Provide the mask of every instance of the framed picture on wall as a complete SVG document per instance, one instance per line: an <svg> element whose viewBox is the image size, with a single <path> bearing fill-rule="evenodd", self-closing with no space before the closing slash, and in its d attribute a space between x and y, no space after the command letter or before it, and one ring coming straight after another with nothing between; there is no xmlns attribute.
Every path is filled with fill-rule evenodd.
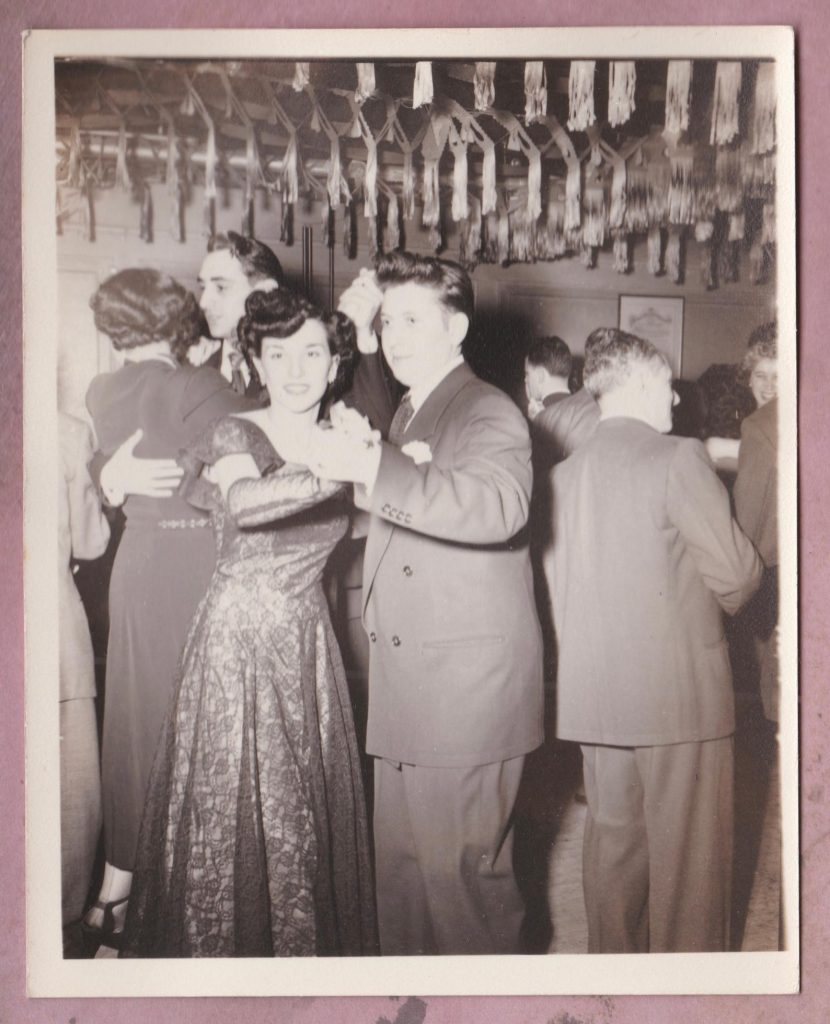
<svg viewBox="0 0 830 1024"><path fill-rule="evenodd" d="M683 297L659 297L643 295L619 295L619 316L618 320L620 329L648 340L664 353L669 360L675 378L681 375L682 357L684 301Z"/></svg>

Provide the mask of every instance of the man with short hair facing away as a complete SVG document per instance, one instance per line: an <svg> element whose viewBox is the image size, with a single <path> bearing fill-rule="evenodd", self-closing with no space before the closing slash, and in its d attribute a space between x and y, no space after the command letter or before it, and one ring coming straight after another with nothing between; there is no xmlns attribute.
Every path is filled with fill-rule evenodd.
<svg viewBox="0 0 830 1024"><path fill-rule="evenodd" d="M728 950L732 868L734 700L722 612L734 614L758 587L762 565L753 547L732 518L729 498L699 440L669 437L675 400L668 361L648 342L612 328L595 331L586 353L585 386L600 404L601 420L592 438L553 470L553 541L545 560L558 643L557 736L581 743L588 805L584 843L583 880L591 952L698 952Z"/></svg>
<svg viewBox="0 0 830 1024"><path fill-rule="evenodd" d="M538 338L530 347L525 362L525 377L534 442L534 463L538 470L547 469L568 456L592 435L599 420L599 409L592 395L583 387L571 395L568 384L572 366L572 356L569 348L560 338Z"/></svg>
<svg viewBox="0 0 830 1024"><path fill-rule="evenodd" d="M528 416L534 420L542 410L570 396L569 380L572 364L572 356L569 348L563 340L556 336L546 336L534 339L529 346L525 361L525 390L528 401Z"/></svg>
<svg viewBox="0 0 830 1024"><path fill-rule="evenodd" d="M408 389L392 424L389 442L373 444L338 429L319 431L315 469L321 476L357 482L356 495L372 512L364 569L364 620L371 644L367 751L375 757L374 831L380 941L383 955L494 953L516 952L523 908L513 873L511 815L526 754L542 742L541 647L527 547L514 540L527 521L532 478L528 428L522 413L503 392L475 377L460 352L474 311L472 285L466 272L453 262L397 252L380 258L375 275L365 274L354 287L365 296L365 322L371 322L379 306L383 350L398 381Z"/></svg>

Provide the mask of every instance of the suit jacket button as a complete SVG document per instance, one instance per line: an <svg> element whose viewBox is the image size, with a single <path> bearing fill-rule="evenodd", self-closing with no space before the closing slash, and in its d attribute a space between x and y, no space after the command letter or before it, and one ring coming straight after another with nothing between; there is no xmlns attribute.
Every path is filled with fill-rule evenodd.
<svg viewBox="0 0 830 1024"><path fill-rule="evenodd" d="M412 568L408 565L407 565L403 567L403 571L404 575L408 577L412 576L413 572Z"/></svg>
<svg viewBox="0 0 830 1024"><path fill-rule="evenodd" d="M399 637L396 635L392 637L392 644L397 647L401 645L401 641Z"/></svg>
<svg viewBox="0 0 830 1024"><path fill-rule="evenodd" d="M377 638L375 632L370 632L369 637L371 642L375 643Z"/></svg>

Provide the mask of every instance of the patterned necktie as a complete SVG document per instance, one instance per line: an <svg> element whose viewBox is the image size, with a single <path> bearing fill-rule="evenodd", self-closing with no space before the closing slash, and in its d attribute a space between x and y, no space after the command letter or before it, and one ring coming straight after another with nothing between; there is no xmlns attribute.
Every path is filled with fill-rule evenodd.
<svg viewBox="0 0 830 1024"><path fill-rule="evenodd" d="M414 411L409 393L407 393L402 399L395 413L389 430L388 439L391 444L400 447L407 427L414 413Z"/></svg>
<svg viewBox="0 0 830 1024"><path fill-rule="evenodd" d="M230 349L229 354L229 360L231 368L231 385L236 394L245 395L246 391L246 385L244 376L242 370L243 356L237 349Z"/></svg>

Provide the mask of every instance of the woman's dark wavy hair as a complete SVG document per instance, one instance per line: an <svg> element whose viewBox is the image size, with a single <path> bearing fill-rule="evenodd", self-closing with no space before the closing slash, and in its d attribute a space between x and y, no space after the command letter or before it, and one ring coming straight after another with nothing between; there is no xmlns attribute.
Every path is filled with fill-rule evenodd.
<svg viewBox="0 0 830 1024"><path fill-rule="evenodd" d="M342 395L351 383L356 352L356 330L350 318L339 312L327 313L304 297L296 295L284 287L267 291L253 291L246 300L244 317L239 321L238 334L242 351L249 363L252 356L261 357L263 339L269 337L282 339L291 337L308 321L318 321L325 328L330 354L339 356L339 363L335 380L330 386L326 401L331 401Z"/></svg>
<svg viewBox="0 0 830 1024"><path fill-rule="evenodd" d="M158 341L168 341L172 353L180 362L184 359L187 349L199 339L202 322L200 309L194 296L172 277L149 268L131 268L114 274L101 284L90 300L97 329L108 336L117 350L137 348Z"/></svg>

